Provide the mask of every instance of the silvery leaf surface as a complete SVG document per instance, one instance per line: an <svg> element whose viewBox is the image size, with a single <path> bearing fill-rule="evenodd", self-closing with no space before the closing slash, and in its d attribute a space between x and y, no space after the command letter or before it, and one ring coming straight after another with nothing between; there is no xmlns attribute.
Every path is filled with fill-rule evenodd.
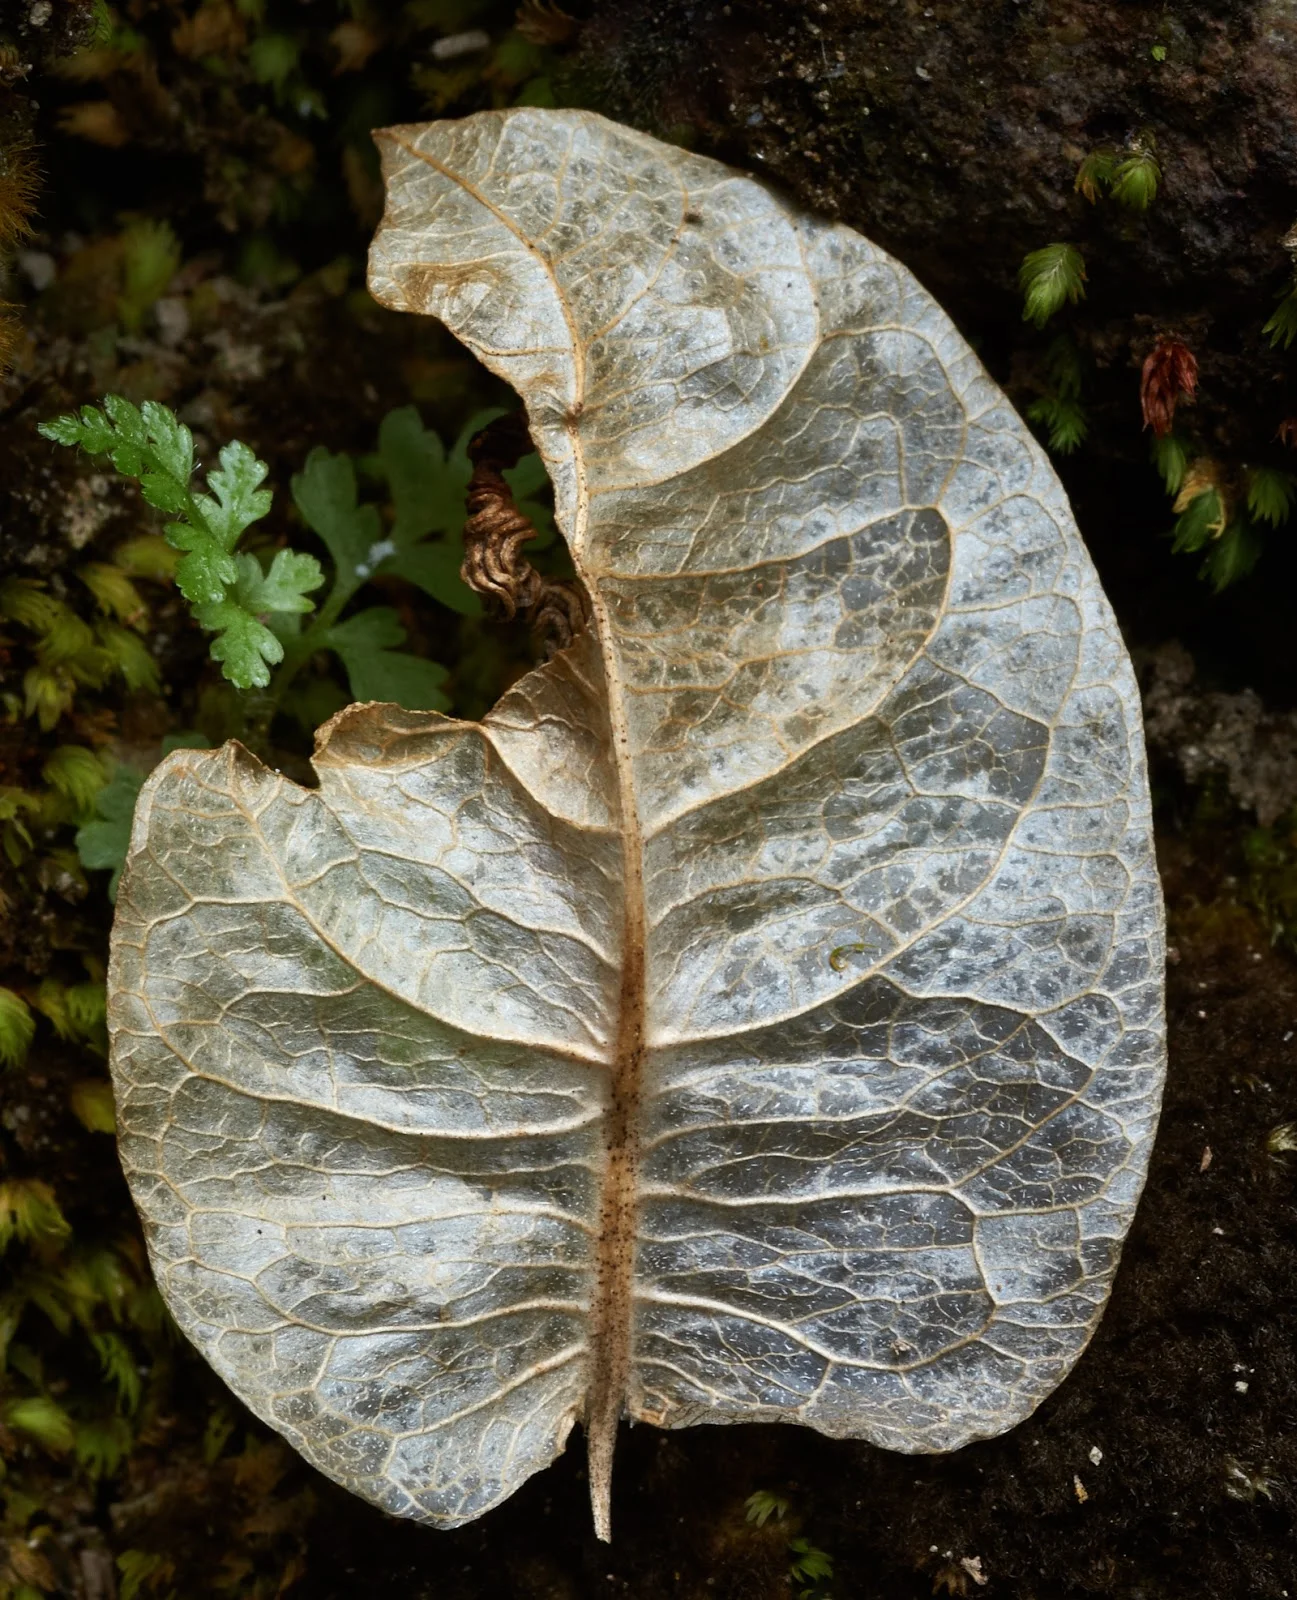
<svg viewBox="0 0 1297 1600"><path fill-rule="evenodd" d="M612 1436L621 1415L661 1425L780 1419L906 1451L946 1451L1019 1422L1063 1379L1097 1325L1144 1177L1163 1073L1162 933L1136 687L1115 625L1049 463L941 310L904 269L852 231L800 214L752 179L585 113L525 109L381 133L389 206L371 255L371 289L388 306L436 316L522 396L593 618L585 636L518 684L480 725L384 706L351 707L324 730L309 792L231 746L170 756L143 790L114 928L111 1017L123 1156L165 1296L179 1323L241 1398L325 1472L389 1510L448 1527L496 1505L586 1425L598 1525L605 1534Z"/></svg>

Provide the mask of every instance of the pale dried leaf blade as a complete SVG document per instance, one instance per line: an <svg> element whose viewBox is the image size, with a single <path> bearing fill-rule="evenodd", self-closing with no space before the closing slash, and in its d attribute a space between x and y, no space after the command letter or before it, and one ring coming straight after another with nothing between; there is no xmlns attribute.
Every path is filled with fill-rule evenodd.
<svg viewBox="0 0 1297 1600"><path fill-rule="evenodd" d="M613 1430L622 1412L657 1424L786 1419L908 1451L947 1450L1021 1420L1066 1374L1097 1324L1144 1176L1163 1074L1162 931L1136 691L1121 642L1050 466L947 319L904 270L851 231L798 215L752 180L584 113L524 109L381 134L389 207L371 256L372 291L389 305L436 315L520 392L594 616L590 633L515 687L481 726L385 707L351 708L331 727L316 793L299 790L232 747L175 754L144 788L114 931L112 1022L123 1156L175 1317L242 1398L327 1473L390 1510L450 1526L495 1505L558 1452L574 1420L586 1421L601 1533Z"/></svg>

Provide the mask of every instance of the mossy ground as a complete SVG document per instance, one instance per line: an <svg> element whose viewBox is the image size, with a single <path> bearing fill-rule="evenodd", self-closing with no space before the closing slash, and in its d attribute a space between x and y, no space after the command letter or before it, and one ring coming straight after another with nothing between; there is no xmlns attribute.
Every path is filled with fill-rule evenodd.
<svg viewBox="0 0 1297 1600"><path fill-rule="evenodd" d="M1072 1378L1012 1434L945 1458L905 1458L787 1428L627 1430L618 1463L611 1550L591 1537L579 1443L498 1512L452 1535L392 1522L317 1477L239 1408L160 1316L110 1137L87 1126L84 1086L104 1081L102 1024L93 1005L111 916L104 874L82 869L72 841L84 807L47 776L54 751L76 745L103 761L148 764L169 732L226 733L232 708L165 573L135 570L124 551L156 522L128 486L36 436L36 422L111 390L174 405L196 431L203 457L238 436L269 461L276 498L265 540L303 544L285 488L313 445L369 453L382 415L413 401L446 438L499 391L441 332L379 310L363 291L363 250L379 204L368 127L491 104L580 100L746 163L881 238L941 294L1020 404L1038 392L1045 339L1023 323L1012 279L1023 252L1068 236L1085 248L1093 298L1059 318L1085 356L1091 438L1063 467L1083 529L1134 647L1187 643L1211 689L1258 688L1277 712L1291 706L1292 537L1275 534L1257 576L1216 598L1162 537L1171 515L1139 429L1138 357L1168 319L1192 334L1204 363L1198 447L1235 460L1287 461L1275 423L1296 411L1294 366L1259 336L1283 274L1284 138L1256 124L1289 42L1276 7L1220 3L1183 19L1154 6L600 5L571 25L554 9L451 0L339 6L327 0L126 0L93 39L94 6L0 5L0 141L37 148L44 187L6 293L19 309L8 377L0 378L0 581L22 579L84 629L61 658L38 626L0 623L1 984L30 1000L38 1029L25 1063L0 1075L0 1183L47 1186L68 1226L10 1245L0 1265L0 1332L10 1347L0 1406L47 1400L71 1428L4 1410L0 1595L409 1597L776 1596L792 1594L788 1538L802 1536L834 1557L830 1594L903 1600L931 1594L1176 1600L1297 1595L1297 1309L1296 1158L1273 1131L1297 1120L1297 972L1278 924L1293 902L1289 821L1257 840L1252 817L1168 750L1157 752L1158 826L1171 925L1171 1079L1152 1170L1107 1317ZM416 649L447 664L456 711L477 715L531 659L524 635L392 590ZM1097 213L1071 189L1072 145L1154 127L1167 179L1146 220ZM133 631L155 664L156 687L91 654L106 624ZM113 614L85 575L95 562L128 574L141 608ZM273 731L279 765L301 775L306 731L283 719ZM752 1527L743 1504L758 1489L788 1500L787 1519ZM488 46L438 59L433 41L481 28ZM1070 80L1070 100L1037 88Z"/></svg>

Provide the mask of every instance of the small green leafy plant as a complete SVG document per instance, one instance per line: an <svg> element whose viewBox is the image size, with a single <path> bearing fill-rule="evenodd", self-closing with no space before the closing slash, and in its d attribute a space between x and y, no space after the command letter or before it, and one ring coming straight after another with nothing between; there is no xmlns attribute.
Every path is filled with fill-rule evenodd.
<svg viewBox="0 0 1297 1600"><path fill-rule="evenodd" d="M181 263L181 248L174 231L167 221L145 218L129 225L122 235L122 285L117 304L118 317L127 333L138 333L147 312L165 292Z"/></svg>
<svg viewBox="0 0 1297 1600"><path fill-rule="evenodd" d="M1297 502L1297 479L1277 468L1263 467L1229 471L1207 458L1191 459L1184 441L1173 434L1154 443L1154 458L1169 492L1174 495L1173 509L1178 515L1172 531L1172 549L1179 553L1204 553L1200 574L1218 593L1251 573L1264 550L1263 524L1276 529L1288 521Z"/></svg>
<svg viewBox="0 0 1297 1600"><path fill-rule="evenodd" d="M1297 337L1297 277L1282 292L1275 310L1263 326L1262 332L1269 340L1272 348L1290 348Z"/></svg>
<svg viewBox="0 0 1297 1600"><path fill-rule="evenodd" d="M799 1600L828 1600L827 1584L832 1580L834 1568L832 1557L803 1537L791 1539L789 1544L790 1562L789 1575Z"/></svg>
<svg viewBox="0 0 1297 1600"><path fill-rule="evenodd" d="M165 539L179 555L174 579L199 625L213 636L209 652L237 690L264 690L272 707L279 708L303 667L322 650L337 656L357 700L395 700L410 709L447 709L444 666L405 652L406 632L393 607L373 606L343 614L360 589L374 578L395 577L408 581L460 615L479 615L481 602L459 577L465 493L469 479L468 440L495 412L472 417L449 452L411 406L388 414L381 425L376 456L367 463L373 475L386 480L394 510L387 525L377 504L361 503L352 458L316 448L292 482L292 497L303 521L320 539L333 560L326 596L317 609L314 595L326 586L326 573L314 554L285 548L263 553L240 545L271 508L266 465L238 440L224 446L203 487L196 484L193 437L169 408L151 401L138 408L120 396L108 396L101 408L90 406L40 425L45 437L108 459L120 474L138 480L144 500L166 513ZM534 454L507 475L524 512L532 516L541 544L553 539L552 524L534 496L547 480Z"/></svg>
<svg viewBox="0 0 1297 1600"><path fill-rule="evenodd" d="M1172 549L1178 553L1205 552L1199 574L1219 593L1251 572L1261 554L1262 541L1255 527L1246 516L1237 515L1223 482L1213 476L1213 463L1203 462L1192 465L1185 475L1173 508L1179 515L1172 531Z"/></svg>
<svg viewBox="0 0 1297 1600"><path fill-rule="evenodd" d="M1243 848L1247 869L1246 896L1267 927L1273 944L1297 956L1297 810L1296 806L1267 826L1255 828L1245 836Z"/></svg>
<svg viewBox="0 0 1297 1600"><path fill-rule="evenodd" d="M93 625L63 601L48 593L40 580L12 577L0 581L0 623L13 623L35 638L35 660L22 676L23 697L4 695L4 706L11 718L23 715L35 718L43 732L51 731L72 706L79 689L100 687L118 676L129 690L144 689L157 693L159 684L156 666L137 628L145 614L142 603L124 626L116 583L111 593L98 574L108 569L135 594L127 571L92 562L79 574L94 594L101 616Z"/></svg>
<svg viewBox="0 0 1297 1600"><path fill-rule="evenodd" d="M1118 163L1119 158L1111 149L1101 146L1087 153L1078 166L1073 188L1093 204L1109 192Z"/></svg>
<svg viewBox="0 0 1297 1600"><path fill-rule="evenodd" d="M1065 243L1055 243L1029 253L1024 259L1019 270L1019 285L1024 297L1023 319L1041 328L1067 303L1074 304L1084 298L1086 275L1084 260L1076 247Z"/></svg>
<svg viewBox="0 0 1297 1600"><path fill-rule="evenodd" d="M833 1576L834 1564L829 1554L815 1546L810 1540L794 1531L787 1544L789 1559L788 1579L798 1600L830 1600L828 1585ZM745 1521L758 1528L764 1528L769 1522L783 1523L789 1515L791 1505L787 1499L770 1491L759 1490L750 1495L745 1502ZM800 1520L793 1518L792 1527L795 1531Z"/></svg>
<svg viewBox="0 0 1297 1600"><path fill-rule="evenodd" d="M1075 344L1069 337L1061 336L1052 342L1044 357L1047 391L1027 407L1027 418L1046 431L1050 450L1059 455L1070 455L1082 444L1088 433L1088 418L1081 402L1082 376L1081 360Z"/></svg>
<svg viewBox="0 0 1297 1600"><path fill-rule="evenodd" d="M1146 211L1156 197L1162 176L1160 167L1149 144L1136 141L1129 155L1116 164L1112 174L1110 191L1112 199L1128 209L1140 212Z"/></svg>
<svg viewBox="0 0 1297 1600"><path fill-rule="evenodd" d="M1180 492L1189 463L1189 448L1185 438L1173 432L1161 437L1155 437L1152 446L1152 458L1168 494L1174 497Z"/></svg>
<svg viewBox="0 0 1297 1600"><path fill-rule="evenodd" d="M173 517L165 526L167 542L182 553L174 578L200 625L217 635L210 650L231 683L245 689L269 684L269 667L283 660L283 643L267 623L314 608L307 596L325 581L319 563L311 556L281 549L266 569L256 556L235 551L240 538L270 510L271 494L260 487L268 469L246 445L236 441L221 448L218 468L208 475L206 493L194 489L194 448L191 433L167 407L151 401L138 408L120 396L108 396L102 410L92 405L39 426L48 439L109 459L120 474L137 479L146 502Z"/></svg>
<svg viewBox="0 0 1297 1600"><path fill-rule="evenodd" d="M35 1031L35 1022L30 1009L22 997L8 988L0 987L0 1069L20 1066L25 1059Z"/></svg>
<svg viewBox="0 0 1297 1600"><path fill-rule="evenodd" d="M1075 177L1074 188L1093 204L1106 196L1125 208L1139 212L1147 210L1156 197L1162 176L1151 134L1142 132L1132 138L1121 151L1101 145L1087 153L1080 162Z"/></svg>
<svg viewBox="0 0 1297 1600"><path fill-rule="evenodd" d="M271 508L266 466L243 442L226 443L204 485L196 477L192 435L168 407L111 397L40 426L45 437L108 459L120 474L135 479L146 502L165 513L164 541L143 537L114 564L94 563L81 574L102 609L114 615L93 632L74 612L30 583L12 579L0 595L0 613L40 631L50 668L35 690L49 698L55 721L72 689L68 673L104 672L115 666L133 687L158 688L156 668L135 628L149 617L131 574L173 579L198 624L211 635L210 654L240 701L234 729L255 746L280 709L309 729L352 699L394 701L410 709L446 710L446 667L406 651L406 629L392 605L352 606L372 580L401 579L464 618L481 615L481 601L459 576L471 439L499 410L471 416L449 450L412 405L389 413L380 425L376 453L360 461L317 447L290 483L296 512L330 557L329 570L308 551L244 547ZM109 894L114 897L145 770L105 761L81 746L56 749L43 771L52 793L79 826L75 842L82 867L111 871ZM534 453L505 474L518 506L536 527L535 549L555 542L552 517L538 496L549 480ZM0 827L5 848L20 858L30 846L27 818L47 821L48 804L18 790L0 790ZM305 669L330 656L342 667L350 697L334 677ZM201 733L182 733L164 740L163 751L209 743ZM361 477L383 486L385 504L361 499Z"/></svg>
<svg viewBox="0 0 1297 1600"><path fill-rule="evenodd" d="M745 1503L745 1517L747 1522L759 1528L764 1527L772 1517L777 1521L782 1521L789 1511L789 1503L787 1499L770 1491L756 1491L748 1497Z"/></svg>
<svg viewBox="0 0 1297 1600"><path fill-rule="evenodd" d="M1297 1153L1297 1123L1287 1122L1273 1126L1265 1139L1267 1153L1273 1160L1280 1161L1286 1156Z"/></svg>
<svg viewBox="0 0 1297 1600"><path fill-rule="evenodd" d="M1270 467L1258 467L1248 474L1247 499L1247 511L1254 521L1266 523L1275 528L1287 522L1291 516L1297 492L1297 483L1292 474Z"/></svg>

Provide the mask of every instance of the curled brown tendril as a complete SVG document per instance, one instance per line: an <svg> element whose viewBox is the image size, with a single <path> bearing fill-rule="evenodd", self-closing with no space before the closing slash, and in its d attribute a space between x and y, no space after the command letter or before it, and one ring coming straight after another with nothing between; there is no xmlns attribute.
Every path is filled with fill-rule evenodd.
<svg viewBox="0 0 1297 1600"><path fill-rule="evenodd" d="M517 413L493 421L471 441L468 454L474 468L467 492L468 517L464 529L465 556L460 572L467 585L496 605L507 620L521 614L544 641L550 654L566 646L587 620L586 603L577 583L544 578L527 560L521 547L537 534L533 525L517 508L503 473L533 448L522 414Z"/></svg>

